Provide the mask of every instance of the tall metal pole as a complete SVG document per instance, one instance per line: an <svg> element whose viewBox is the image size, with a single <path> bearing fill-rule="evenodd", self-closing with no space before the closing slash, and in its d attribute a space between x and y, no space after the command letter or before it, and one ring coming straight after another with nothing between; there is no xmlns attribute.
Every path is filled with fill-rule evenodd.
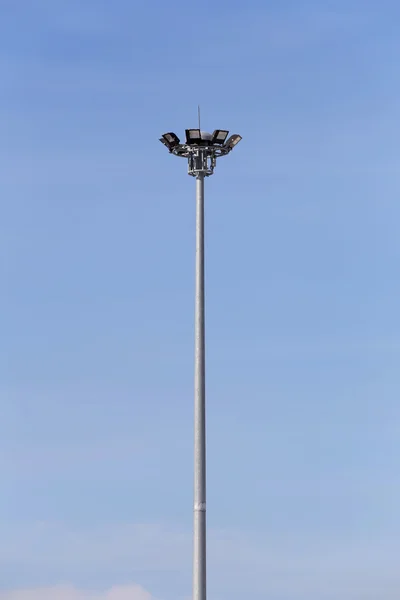
<svg viewBox="0 0 400 600"><path fill-rule="evenodd" d="M206 600L206 431L205 408L205 295L204 272L204 172L199 172L196 176L196 266L195 307L195 386L194 409L194 538L193 561L193 600Z"/></svg>
<svg viewBox="0 0 400 600"><path fill-rule="evenodd" d="M225 130L215 130L213 134L200 130L200 107L199 110L199 129L186 129L186 142L181 143L177 135L172 132L163 134L160 140L168 149L170 153L188 160L188 174L196 178L196 274L195 297L195 379L194 412L194 535L193 558L193 600L206 600L206 421L205 398L205 313L204 250L204 179L214 173L217 158L228 155L242 138L237 134L233 134L226 140L229 132Z"/></svg>

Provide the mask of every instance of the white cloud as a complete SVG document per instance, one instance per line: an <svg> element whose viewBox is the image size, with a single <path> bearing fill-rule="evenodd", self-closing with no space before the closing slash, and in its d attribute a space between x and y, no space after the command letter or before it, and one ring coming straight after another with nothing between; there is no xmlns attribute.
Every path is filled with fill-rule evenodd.
<svg viewBox="0 0 400 600"><path fill-rule="evenodd" d="M138 585L131 585L129 586L112 587L111 589L101 592L81 590L71 586L60 586L44 588L15 590L4 592L0 592L0 600L152 600L151 594Z"/></svg>

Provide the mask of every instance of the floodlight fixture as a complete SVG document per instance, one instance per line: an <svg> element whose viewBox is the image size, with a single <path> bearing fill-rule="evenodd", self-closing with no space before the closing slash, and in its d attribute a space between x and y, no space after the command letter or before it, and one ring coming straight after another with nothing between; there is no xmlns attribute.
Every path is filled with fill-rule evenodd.
<svg viewBox="0 0 400 600"><path fill-rule="evenodd" d="M224 146L230 150L231 150L240 142L242 138L241 136L237 134L232 134L227 141L224 145Z"/></svg>
<svg viewBox="0 0 400 600"><path fill-rule="evenodd" d="M213 144L224 144L225 141L228 135L229 131L223 130L215 130L212 135L212 136L211 140Z"/></svg>
<svg viewBox="0 0 400 600"><path fill-rule="evenodd" d="M168 133L163 134L160 140L171 152L174 147L179 146L180 140L176 134L172 132L168 132Z"/></svg>
<svg viewBox="0 0 400 600"><path fill-rule="evenodd" d="M196 144L201 142L201 133L200 129L187 129L186 131L185 129L186 136L186 140L187 144Z"/></svg>
<svg viewBox="0 0 400 600"><path fill-rule="evenodd" d="M202 145L210 145L212 142L212 134L209 133L205 131L201 131L201 139Z"/></svg>

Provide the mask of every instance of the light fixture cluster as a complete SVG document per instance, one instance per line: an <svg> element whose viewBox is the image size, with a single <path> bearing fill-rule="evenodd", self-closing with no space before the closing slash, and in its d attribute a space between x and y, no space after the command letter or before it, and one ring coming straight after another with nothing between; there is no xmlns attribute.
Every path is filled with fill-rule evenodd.
<svg viewBox="0 0 400 600"><path fill-rule="evenodd" d="M224 150L224 154L232 150L239 142L243 138L237 134L232 135L227 139L229 131L225 130L215 130L212 134L202 131L199 129L185 129L186 143L181 143L178 137L175 133L171 132L163 134L160 140L168 149L171 152L182 155L184 150L188 150L192 147L200 147L219 148Z"/></svg>

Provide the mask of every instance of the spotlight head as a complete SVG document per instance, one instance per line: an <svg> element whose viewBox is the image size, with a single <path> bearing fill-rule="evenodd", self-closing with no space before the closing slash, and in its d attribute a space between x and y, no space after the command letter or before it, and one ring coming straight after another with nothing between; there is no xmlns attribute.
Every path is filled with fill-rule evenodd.
<svg viewBox="0 0 400 600"><path fill-rule="evenodd" d="M225 141L228 135L229 131L223 130L215 130L212 135L212 140L211 140L213 144L224 144Z"/></svg>
<svg viewBox="0 0 400 600"><path fill-rule="evenodd" d="M224 146L230 150L231 150L240 142L242 138L241 136L237 134L233 134L227 141L224 145Z"/></svg>
<svg viewBox="0 0 400 600"><path fill-rule="evenodd" d="M168 133L163 134L160 140L170 151L176 146L180 144L180 140L176 134L172 132L168 132Z"/></svg>
<svg viewBox="0 0 400 600"><path fill-rule="evenodd" d="M200 129L188 129L186 130L185 131L187 144L197 144L201 142L201 134Z"/></svg>
<svg viewBox="0 0 400 600"><path fill-rule="evenodd" d="M204 131L201 131L201 144L207 146L212 144L212 134L209 133Z"/></svg>

